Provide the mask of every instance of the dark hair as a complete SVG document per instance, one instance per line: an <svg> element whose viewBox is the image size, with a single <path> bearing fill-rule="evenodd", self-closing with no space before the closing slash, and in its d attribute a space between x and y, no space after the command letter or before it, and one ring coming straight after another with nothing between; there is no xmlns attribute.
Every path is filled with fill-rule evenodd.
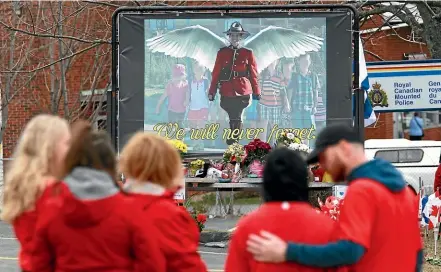
<svg viewBox="0 0 441 272"><path fill-rule="evenodd" d="M112 146L110 138L106 132L93 130L91 124L86 121L80 120L73 124L71 131L72 136L71 141L71 145L66 155L65 160L62 178L68 175L75 167L86 167L107 172L115 181L117 176L116 169L116 155Z"/></svg>
<svg viewBox="0 0 441 272"><path fill-rule="evenodd" d="M265 202L278 201L308 201L308 171L306 162L298 151L294 151L284 147L280 147L272 151L268 156L263 175L263 197Z"/></svg>
<svg viewBox="0 0 441 272"><path fill-rule="evenodd" d="M414 112L414 115L415 117L420 115L419 114L418 112Z"/></svg>

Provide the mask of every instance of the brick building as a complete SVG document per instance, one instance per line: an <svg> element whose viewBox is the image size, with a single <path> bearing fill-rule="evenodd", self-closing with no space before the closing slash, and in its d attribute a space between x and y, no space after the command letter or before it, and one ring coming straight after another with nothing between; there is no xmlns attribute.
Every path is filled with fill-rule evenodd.
<svg viewBox="0 0 441 272"><path fill-rule="evenodd" d="M430 59L430 54L427 48L424 44L416 42L410 42L406 40L413 36L410 27L404 24L398 19L388 20L391 26L381 27L384 21L388 19L388 14L372 16L362 27L362 37L365 42L365 57L367 62L372 61L380 61L379 56L382 60L389 61L395 61L404 60L407 55L423 55ZM367 139L394 138L394 113L382 113L377 115L378 121L376 125L365 129ZM431 112L423 113L425 119L434 120L431 125L425 131L425 139L430 140L441 140L440 116L441 112ZM366 52L371 52L371 54Z"/></svg>
<svg viewBox="0 0 441 272"><path fill-rule="evenodd" d="M87 118L92 114L100 115L96 120L101 120L105 111L95 111L98 105L105 107L105 100L98 99L110 82L111 49L109 41L111 36L111 16L114 9L104 6L93 6L85 12L81 3L71 2L63 2L61 9L58 2L25 2L22 7L16 6L10 2L0 2L1 21L13 28L21 30L14 33L4 25L0 25L0 70L7 71L0 74L0 84L3 105L7 110L7 124L3 136L3 158L9 158L20 134L27 121L33 116L39 113L56 113L65 117L69 120L74 120L78 118ZM59 27L57 21L62 21ZM64 38L58 40L59 35Z"/></svg>
<svg viewBox="0 0 441 272"><path fill-rule="evenodd" d="M66 103L59 103L54 110L51 104L51 94L62 91L60 85L62 80L58 65L53 65L52 68L42 69L32 73L24 73L17 76L13 85L13 89L25 86L16 93L10 91L9 96L15 96L8 105L8 121L3 139L3 150L5 159L9 157L20 133L27 121L34 115L41 112L57 112L62 115L68 113L71 120L81 115L86 116L92 112L96 104L85 103L92 91L96 93L103 93L109 82L110 63L109 44L101 43L96 47L76 56L72 60L66 73ZM382 24L383 17L379 16L365 24L363 38L372 37L366 42L365 49L374 54L366 54L367 61L379 61L374 56L375 54L385 60L402 60L405 53L429 53L424 45L404 41L396 33L403 37L408 37L411 33L409 27L398 27L393 30L371 31L377 26ZM93 6L93 10L86 12L81 12L64 22L64 35L79 37L87 42L76 41L71 39L63 39L74 43L71 50L75 52L86 48L94 44L94 40L110 40L111 24L111 17L114 7L104 6ZM48 50L49 42L57 39L29 35L24 33L17 33L16 38L17 49L14 57L24 50L32 51L21 69L28 72L39 68L44 63L50 63L51 59L59 59L60 53L57 47L53 47L52 52ZM27 2L32 7L27 11L22 9L19 20L25 23L17 24L17 28L32 32L31 23L37 24L37 32L47 29L51 29L56 25L49 16L36 22L37 15L47 11L50 3L46 2L35 3ZM393 138L393 118L391 113L380 115L375 128L366 128L366 138ZM10 3L0 3L0 8L3 18L10 18L6 22L12 22L15 10L11 9ZM0 60L3 68L7 66L10 54L9 48L0 46ZM69 2L63 6L63 14L72 14L80 9L75 2ZM10 37L8 30L0 25L0 37L2 44L8 44ZM427 138L440 139L441 135L427 130ZM93 63L103 66L99 70L90 68ZM2 74L1 80L3 87L8 76ZM72 117L74 111L84 111ZM29 10L33 10L33 16L28 15ZM47 31L46 36L55 32ZM64 100L64 96L60 95L60 101ZM58 75L51 78L54 73Z"/></svg>

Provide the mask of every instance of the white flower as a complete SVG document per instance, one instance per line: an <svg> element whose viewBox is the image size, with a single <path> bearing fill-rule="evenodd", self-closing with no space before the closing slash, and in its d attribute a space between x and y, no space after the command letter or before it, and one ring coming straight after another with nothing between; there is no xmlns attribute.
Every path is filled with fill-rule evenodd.
<svg viewBox="0 0 441 272"><path fill-rule="evenodd" d="M300 145L296 143L293 143L289 144L288 148L292 149L293 150L299 150L297 149L301 146Z"/></svg>
<svg viewBox="0 0 441 272"><path fill-rule="evenodd" d="M292 133L287 133L287 138L290 139L294 139L295 135Z"/></svg>
<svg viewBox="0 0 441 272"><path fill-rule="evenodd" d="M293 150L299 151L301 152L310 153L311 150L310 150L309 146L308 146L304 144L292 143L290 144L289 144L288 148L292 149Z"/></svg>

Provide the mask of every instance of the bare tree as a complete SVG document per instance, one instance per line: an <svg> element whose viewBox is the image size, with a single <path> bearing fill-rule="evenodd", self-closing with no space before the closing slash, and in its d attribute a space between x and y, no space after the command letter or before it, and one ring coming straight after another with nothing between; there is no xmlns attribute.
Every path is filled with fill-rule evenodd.
<svg viewBox="0 0 441 272"><path fill-rule="evenodd" d="M383 34L386 35L393 35L405 41L412 43L416 43L426 45L431 54L432 58L438 59L441 58L441 33L439 30L441 26L441 1L421 1L413 3L386 1L358 1L354 3L360 11L361 25L374 19L376 15L381 15L384 19L382 23L378 25L378 32L389 28L393 34ZM393 19L399 19L401 23L410 27L411 33L404 37L397 32L394 27ZM375 32L367 37L369 39L374 37Z"/></svg>
<svg viewBox="0 0 441 272"><path fill-rule="evenodd" d="M262 4L329 3L329 1L256 1L252 2L238 1L81 1L17 1L0 3L0 36L5 38L0 39L0 86L2 98L2 121L0 133L1 140L9 118L9 104L14 103L23 105L23 109L31 114L39 112L49 112L61 114L70 120L85 118L95 121L106 105L101 91L110 87L110 59L111 16L115 9L122 6L161 5L206 5L215 4L219 5ZM441 58L441 32L437 31L441 26L441 1L424 1L414 4L394 2L364 1L351 1L360 11L360 22L364 24L378 15L387 15L378 28L380 33L382 27L388 27L393 31L383 35L396 35L409 42L426 44L433 58ZM411 34L402 38L393 26L392 18L398 18L411 29ZM80 90L90 90L86 96L77 95ZM375 36L371 34L364 37L366 41ZM380 59L374 52L366 52ZM343 1L332 1L336 3L343 3Z"/></svg>
<svg viewBox="0 0 441 272"><path fill-rule="evenodd" d="M2 121L0 135L1 140L8 122L10 105L15 103L23 107L23 111L30 115L40 112L47 112L61 114L71 121L80 118L88 118L92 121L96 120L99 112L103 110L105 93L96 94L97 90L106 89L110 84L110 76L111 50L110 46L111 28L111 16L115 7L77 1L34 1L30 2L0 2L0 9L3 15L0 19L0 36L8 38L1 41L0 52L0 86L2 93ZM85 98L79 95L79 90L89 90L89 95Z"/></svg>

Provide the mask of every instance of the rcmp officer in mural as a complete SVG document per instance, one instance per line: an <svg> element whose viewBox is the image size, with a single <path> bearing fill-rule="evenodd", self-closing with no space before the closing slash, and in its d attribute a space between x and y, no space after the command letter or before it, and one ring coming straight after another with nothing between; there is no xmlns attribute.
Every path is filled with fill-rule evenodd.
<svg viewBox="0 0 441 272"><path fill-rule="evenodd" d="M229 122L231 130L238 129L242 129L242 117L244 109L250 105L251 97L256 100L260 100L260 91L257 79L258 75L255 57L252 50L240 46L240 42L248 37L250 33L244 30L242 26L239 22L233 22L228 31L224 32L228 37L231 46L221 48L218 52L212 74L212 79L208 96L209 100L213 102L218 88L220 93L220 105L227 113L229 117ZM227 144L232 144L238 140L233 139L227 139Z"/></svg>

